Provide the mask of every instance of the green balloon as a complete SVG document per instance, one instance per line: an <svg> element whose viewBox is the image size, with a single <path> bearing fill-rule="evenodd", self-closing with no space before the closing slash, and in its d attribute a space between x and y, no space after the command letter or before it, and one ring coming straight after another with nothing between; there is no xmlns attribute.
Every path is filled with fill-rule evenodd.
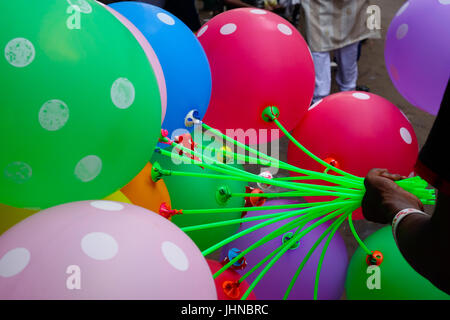
<svg viewBox="0 0 450 320"><path fill-rule="evenodd" d="M359 247L352 258L349 265L346 282L346 288L347 298L351 300L449 300L450 296L437 288L425 278L419 274L406 262L398 248L393 238L391 226L387 226L377 231L368 237L365 242L369 249L380 251L383 255L383 261L379 267L379 273L377 276L375 270L368 272L368 266L366 262L366 252ZM376 282L375 278L379 276L380 289L375 289ZM373 288L369 290L369 286Z"/></svg>
<svg viewBox="0 0 450 320"><path fill-rule="evenodd" d="M44 208L72 201L103 198L122 187L139 173L153 153L160 132L161 114L161 103L156 77L144 51L136 39L126 27L100 4L93 0L37 0L0 1L0 18L3 26L0 31L0 137L0 203L17 207Z"/></svg>
<svg viewBox="0 0 450 320"><path fill-rule="evenodd" d="M220 188L226 188L233 193L244 193L247 182L197 177L177 176L175 175L162 177L167 187L172 203L172 208L177 209L204 209L227 208L235 208L244 206L244 199L241 197L232 197L224 202L217 198L217 193ZM217 228L213 228L188 232L189 237L196 243L200 250L204 250L236 233L239 228L239 224L235 224ZM172 222L181 227L204 224L241 218L242 212L229 212L227 213L214 213L188 214L176 215L172 217ZM158 162L162 169L203 174L220 174L215 171L207 169L203 169L194 164L175 164L170 157L155 153L150 163ZM243 170L241 165L235 164L233 166Z"/></svg>

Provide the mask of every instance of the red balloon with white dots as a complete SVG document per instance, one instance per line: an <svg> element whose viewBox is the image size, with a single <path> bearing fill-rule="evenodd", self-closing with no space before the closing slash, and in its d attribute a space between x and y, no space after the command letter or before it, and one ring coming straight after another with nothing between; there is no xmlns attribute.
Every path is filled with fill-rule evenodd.
<svg viewBox="0 0 450 320"><path fill-rule="evenodd" d="M295 138L307 149L320 158L342 170L364 178L371 168L387 168L390 172L406 176L412 175L414 167L418 154L418 143L413 127L402 111L389 101L375 94L364 92L350 91L333 94L319 101L310 107L306 115L292 133ZM288 148L288 162L293 165L302 168L321 172L325 172L325 167L319 164L299 149L291 142ZM331 197L304 197L309 201L318 201L331 200ZM353 219L363 219L360 208L353 213ZM308 180L312 183L324 184L323 181ZM334 174L330 170L328 174Z"/></svg>
<svg viewBox="0 0 450 320"><path fill-rule="evenodd" d="M210 64L212 76L212 94L210 103L204 119L205 123L226 133L226 129L256 130L258 140L246 141L251 144L262 143L279 138L278 134L265 134L258 129L276 129L275 124L266 122L261 117L263 110L269 106L276 106L280 112L280 120L288 130L293 129L307 111L313 96L315 75L313 61L308 46L298 30L286 20L275 14L265 10L252 8L242 8L225 12L213 18L198 31L197 36L204 49ZM238 135L237 140L242 141Z"/></svg>

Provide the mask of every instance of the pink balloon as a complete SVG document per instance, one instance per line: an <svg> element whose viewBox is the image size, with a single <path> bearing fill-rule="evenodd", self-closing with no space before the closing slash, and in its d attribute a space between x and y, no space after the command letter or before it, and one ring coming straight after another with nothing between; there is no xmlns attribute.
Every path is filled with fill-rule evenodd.
<svg viewBox="0 0 450 320"><path fill-rule="evenodd" d="M217 299L216 288L208 265L199 250L188 236L168 220L155 213L134 205L110 201L84 201L65 204L44 210L23 221L5 233L0 238L0 299L190 299Z"/></svg>
<svg viewBox="0 0 450 320"><path fill-rule="evenodd" d="M161 125L163 122L165 117L167 106L167 93L165 79L161 65L157 56L147 39L145 37L131 22L118 12L110 7L103 4L99 2L106 9L110 12L119 20L124 24L135 37L143 49L153 69L158 83L161 99L162 114L161 117Z"/></svg>
<svg viewBox="0 0 450 320"><path fill-rule="evenodd" d="M277 106L280 111L280 121L289 130L293 129L307 111L313 95L314 87L314 65L308 46L299 32L288 21L269 11L253 8L244 8L227 11L213 18L200 29L197 35L207 55L210 64L212 76L212 94L210 103L203 122L226 133L226 129L276 129L275 124L265 122L260 115L267 106ZM263 143L274 139L270 135L260 134L257 143ZM257 142L251 140L250 145Z"/></svg>
<svg viewBox="0 0 450 320"><path fill-rule="evenodd" d="M305 147L323 160L336 160L338 168L363 178L371 168L386 168L391 172L407 176L412 174L418 153L418 144L414 129L406 117L394 104L379 96L371 93L351 91L338 93L329 96L310 107L308 113L293 132L293 136ZM323 172L326 168L310 158L290 142L288 150L288 163L306 169ZM323 201L324 197L309 197L308 200ZM363 218L360 210L354 214L354 219ZM311 183L321 183L316 180Z"/></svg>

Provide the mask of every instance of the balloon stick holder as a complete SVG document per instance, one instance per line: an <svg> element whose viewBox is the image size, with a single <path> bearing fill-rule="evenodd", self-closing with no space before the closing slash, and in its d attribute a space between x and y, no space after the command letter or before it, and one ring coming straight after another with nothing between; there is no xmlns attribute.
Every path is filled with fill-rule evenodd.
<svg viewBox="0 0 450 320"><path fill-rule="evenodd" d="M248 163L255 163L270 167L292 171L299 175L294 177L268 178L248 172L203 154L205 147L201 146L200 154L194 147L193 150L162 137L162 141L184 152L178 155L163 149L156 150L163 155L185 161L189 159L190 163L215 172L215 174L186 172L170 170L170 175L189 176L226 180L246 181L263 185L280 187L291 191L275 193L250 192L244 193L234 193L224 185L215 191L218 204L226 204L228 200L234 197L245 197L247 207L177 210L165 208L165 214L212 214L256 211L291 210L268 214L256 215L249 217L244 215L239 219L232 219L190 226L181 228L185 232L213 229L231 225L257 221L261 222L230 236L201 252L206 256L248 234L281 221L286 221L284 225L269 233L245 249L238 251L224 263L223 267L214 274L215 279L224 272L244 259L246 254L277 238L282 238L281 244L255 265L240 278L239 283L243 282L252 274L260 270L256 277L244 293L239 292L240 299L245 300L254 288L282 256L289 250L294 250L300 247L301 239L312 230L330 221L331 223L314 244L300 263L283 297L279 298L287 299L306 263L320 244L325 240L317 267L313 297L317 300L321 268L328 247L334 235L342 224L347 221L354 238L367 255L367 264L381 264L383 258L381 252L370 250L359 237L353 225L352 214L361 204L365 192L364 178L353 175L340 169L339 161L331 158L321 159L309 151L288 132L279 121L280 111L276 106L267 106L260 115L264 121L276 124L293 144L318 163L325 167L325 172L317 172L297 167L269 156L229 137L202 122L198 122L208 132L246 151L249 155L236 153L228 148L223 148L215 152ZM419 177L413 177L395 182L401 187L414 194L425 204L435 204L435 191L427 188L427 183ZM329 201L263 206L260 201L270 198L303 197L327 196L335 199ZM156 162L155 177L152 170L152 179L160 179L167 174ZM233 296L237 296L235 286L226 287ZM304 183L308 180L314 180L315 183ZM316 181L328 182L325 184L317 184Z"/></svg>

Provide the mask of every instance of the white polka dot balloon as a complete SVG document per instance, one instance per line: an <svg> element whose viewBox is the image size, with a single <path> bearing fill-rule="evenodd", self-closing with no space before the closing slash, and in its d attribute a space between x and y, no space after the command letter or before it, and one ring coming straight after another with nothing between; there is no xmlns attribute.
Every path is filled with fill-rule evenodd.
<svg viewBox="0 0 450 320"><path fill-rule="evenodd" d="M172 300L185 299L217 299L213 278L207 264L200 251L186 234L168 220L155 213L133 205L109 201L83 201L61 205L44 210L21 222L0 237L0 299L168 299Z"/></svg>
<svg viewBox="0 0 450 320"><path fill-rule="evenodd" d="M385 54L386 66L392 81L399 92L413 105L434 115L438 112L450 74L450 0L409 0L399 10L390 25L386 37Z"/></svg>
<svg viewBox="0 0 450 320"><path fill-rule="evenodd" d="M205 123L225 133L231 129L249 131L260 130L256 143L264 143L276 138L267 133L268 129L277 129L276 125L265 121L261 114L268 106L276 106L280 112L280 120L288 131L294 128L306 113L312 99L314 88L314 66L308 46L298 30L286 20L270 11L252 8L239 8L219 14L206 23L199 31L197 36L205 51L211 66L212 82L212 91L211 100L204 119ZM245 137L237 136L239 142L245 142Z"/></svg>
<svg viewBox="0 0 450 320"><path fill-rule="evenodd" d="M5 2L0 13L1 22L10 27L0 30L0 82L2 105L0 109L0 203L21 208L46 208L63 203L82 200L103 198L124 186L143 168L152 154L161 130L161 93L156 76L148 57L132 33L102 5L93 0L39 1L18 0ZM168 17L160 17L169 23Z"/></svg>
<svg viewBox="0 0 450 320"><path fill-rule="evenodd" d="M310 108L306 116L293 131L293 136L310 151L327 162L335 165L340 169L364 178L371 168L385 168L392 172L406 176L413 170L418 154L418 142L412 125L403 113L393 104L387 100L372 93L351 91L337 93L326 97ZM288 162L299 167L316 171L323 172L325 168L310 158L293 144L289 144L288 153ZM352 217L358 219L362 218L361 212L357 211ZM318 197L313 197L312 201L319 201ZM324 182L314 181L318 183Z"/></svg>

